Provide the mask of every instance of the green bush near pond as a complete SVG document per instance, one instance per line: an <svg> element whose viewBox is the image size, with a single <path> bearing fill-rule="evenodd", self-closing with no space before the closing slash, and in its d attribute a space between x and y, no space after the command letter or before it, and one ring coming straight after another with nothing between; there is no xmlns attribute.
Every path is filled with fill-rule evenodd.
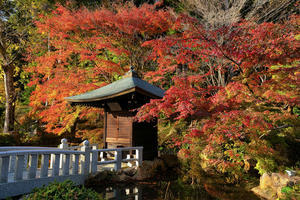
<svg viewBox="0 0 300 200"><path fill-rule="evenodd" d="M285 198L278 198L281 200L295 200L300 198L300 184L295 184L297 185L283 187L281 190L282 193L284 194Z"/></svg>
<svg viewBox="0 0 300 200"><path fill-rule="evenodd" d="M86 188L82 186L76 186L72 181L68 180L65 181L61 183L55 182L52 183L47 186L43 186L42 188L36 189L30 194L25 196L23 200L69 200L73 199L80 200L103 200L103 199L100 194L91 189Z"/></svg>

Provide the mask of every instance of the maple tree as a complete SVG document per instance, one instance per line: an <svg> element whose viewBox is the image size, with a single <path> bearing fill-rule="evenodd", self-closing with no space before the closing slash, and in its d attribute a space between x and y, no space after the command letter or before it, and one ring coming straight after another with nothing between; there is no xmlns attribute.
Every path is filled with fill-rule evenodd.
<svg viewBox="0 0 300 200"><path fill-rule="evenodd" d="M150 38L154 38L168 31L172 18L170 13L162 10L155 10L155 6L145 4L137 9L133 4L129 3L125 5L114 4L112 9L102 8L91 11L85 8L77 10L71 10L58 4L56 9L50 16L41 16L41 20L36 23L38 30L41 35L40 43L31 47L31 54L29 57L33 62L26 70L33 75L29 85L36 87L31 96L31 100L30 104L33 108L31 114L37 116L41 121L45 123L46 131L59 134L70 131L78 119L82 119L92 114L91 109L77 107L73 109L64 99L64 97L75 95L103 86L117 79L128 70L130 65L136 66L136 71L146 70L151 67L151 61L147 60L145 56L150 48L140 46L144 41Z"/></svg>
<svg viewBox="0 0 300 200"><path fill-rule="evenodd" d="M28 43L35 44L36 40L38 41L39 36L34 34L35 32L35 26L33 22L38 18L40 13L48 13L53 9L55 2L59 2L72 8L85 5L90 7L100 5L103 1L88 1L75 0L71 1L57 0L54 1L50 0L2 0L0 4L1 11L0 15L1 17L0 21L1 31L0 60L1 72L4 90L2 93L5 101L3 106L5 110L3 118L3 125L0 126L4 133L13 133L11 132L19 133L23 131L23 125L18 122L19 118L18 113L24 112L22 107L27 105L29 94L32 88L28 88L26 85L28 78L26 74L23 70L23 66L27 64L24 57ZM25 131L32 131L30 128Z"/></svg>
<svg viewBox="0 0 300 200"><path fill-rule="evenodd" d="M145 46L151 46L153 50L149 58L158 62L158 70L146 74L150 80L163 83L172 74L173 85L167 91L165 97L161 100L154 100L141 108L137 116L140 121L155 117L178 121L186 121L191 124L180 134L174 135L176 145L181 149L179 155L190 158L191 162L202 163L203 167L221 173L228 173L228 177L232 180L238 180L244 172L249 171L250 167L249 161L254 160L260 173L276 169L276 161L285 159L279 156L281 152L272 144L271 138L278 133L282 137L295 137L299 126L298 114L295 113L299 104L299 53L299 17L295 17L283 24L264 23L260 24L245 21L225 26L212 30L206 29L195 20L183 15L176 20L173 35L144 43ZM182 74L176 75L176 69L186 66Z"/></svg>
<svg viewBox="0 0 300 200"><path fill-rule="evenodd" d="M272 137L295 138L299 125L297 110L299 106L299 28L299 17L293 17L283 24L265 23L259 24L248 21L241 21L225 25L209 30L197 20L184 14L177 15L168 9L156 9L156 5L144 5L136 7L129 3L125 5L115 5L110 8L100 8L92 11L85 9L73 11L58 5L56 10L49 16L41 16L41 20L37 22L38 30L41 34L40 43L32 46L30 58L33 62L26 70L32 74L30 85L36 88L31 97L32 114L45 123L46 131L59 134L70 131L79 119L90 117L95 119L95 112L91 112L91 108L72 107L62 98L78 94L100 87L117 79L128 69L129 65L135 65L139 73L149 80L167 90L164 99L153 100L138 111L137 121L150 120L154 117L170 121L174 127L178 126L183 131L176 131L171 136L171 145L179 149L178 155L191 163L191 167L201 165L202 168L220 173L227 173L229 178L236 180L244 173L255 167L261 173L275 169L279 161L285 161L281 153L288 153L284 150L280 150L272 140ZM254 159L255 165L251 164Z"/></svg>

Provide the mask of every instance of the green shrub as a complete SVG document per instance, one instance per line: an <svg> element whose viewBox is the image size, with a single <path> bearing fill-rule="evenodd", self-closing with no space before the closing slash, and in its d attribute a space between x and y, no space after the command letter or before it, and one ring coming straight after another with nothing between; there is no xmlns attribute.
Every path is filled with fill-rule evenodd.
<svg viewBox="0 0 300 200"><path fill-rule="evenodd" d="M300 198L300 184L295 184L297 185L283 187L281 190L282 193L284 194L285 198L280 198L280 200L295 200Z"/></svg>
<svg viewBox="0 0 300 200"><path fill-rule="evenodd" d="M75 186L75 185L72 181L68 180L65 181L61 183L59 183L55 181L47 186L43 186L42 188L36 189L35 188L34 192L28 195L23 199L26 200L69 200L73 199L80 200L100 200L102 199L100 195L96 192L91 189L88 189L82 186Z"/></svg>
<svg viewBox="0 0 300 200"><path fill-rule="evenodd" d="M11 146L16 145L17 142L16 139L15 135L7 133L0 133L0 146Z"/></svg>

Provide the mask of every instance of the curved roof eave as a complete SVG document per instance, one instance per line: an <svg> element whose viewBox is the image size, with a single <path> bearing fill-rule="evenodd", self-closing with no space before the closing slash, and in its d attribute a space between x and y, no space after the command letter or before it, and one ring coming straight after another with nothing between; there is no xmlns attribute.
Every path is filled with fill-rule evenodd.
<svg viewBox="0 0 300 200"><path fill-rule="evenodd" d="M165 91L145 81L135 77L129 77L114 82L110 84L100 88L81 94L64 98L69 102L89 102L102 100L111 98L123 95L132 92L136 91L144 93L146 95L153 97L161 98L165 95L164 94Z"/></svg>

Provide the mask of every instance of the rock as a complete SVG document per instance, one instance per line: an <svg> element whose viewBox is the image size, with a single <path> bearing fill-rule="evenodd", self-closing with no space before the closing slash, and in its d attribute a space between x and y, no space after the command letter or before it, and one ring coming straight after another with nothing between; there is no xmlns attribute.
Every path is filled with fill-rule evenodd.
<svg viewBox="0 0 300 200"><path fill-rule="evenodd" d="M123 171L124 174L128 176L132 177L137 173L137 169L135 167L131 167L129 168L125 168Z"/></svg>
<svg viewBox="0 0 300 200"><path fill-rule="evenodd" d="M131 181L132 180L131 177L130 177L125 174L121 174L120 176L119 174L119 180L120 182Z"/></svg>
<svg viewBox="0 0 300 200"><path fill-rule="evenodd" d="M276 200L277 198L277 191L275 191L269 188L262 190L259 186L251 189L255 194L256 194L266 199L271 200Z"/></svg>
<svg viewBox="0 0 300 200"><path fill-rule="evenodd" d="M117 175L121 175L123 172L123 170L121 169L117 170L116 173Z"/></svg>
<svg viewBox="0 0 300 200"><path fill-rule="evenodd" d="M265 198L269 200L275 200L279 198L281 199L285 199L285 194L281 193L282 188L288 186L300 183L300 177L298 176L289 177L287 174L273 173L271 174L265 173L261 176L260 180L260 184L258 187L252 188L252 191L256 194Z"/></svg>
<svg viewBox="0 0 300 200"><path fill-rule="evenodd" d="M272 173L272 179L273 187L275 187L286 186L289 181L289 180L288 176L277 173Z"/></svg>
<svg viewBox="0 0 300 200"><path fill-rule="evenodd" d="M134 176L133 178L137 180L143 180L151 178L153 176L154 176L152 168L153 162L151 161L143 161L142 165L139 168L138 166L137 172Z"/></svg>
<svg viewBox="0 0 300 200"><path fill-rule="evenodd" d="M299 185L300 183L300 176L294 176L289 178L288 186Z"/></svg>
<svg viewBox="0 0 300 200"><path fill-rule="evenodd" d="M285 194L282 193L281 190L283 188L279 187L278 186L276 193L278 198L281 199L285 199Z"/></svg>
<svg viewBox="0 0 300 200"><path fill-rule="evenodd" d="M177 156L175 155L162 155L161 158L163 160L164 164L167 168L177 168L180 164Z"/></svg>
<svg viewBox="0 0 300 200"><path fill-rule="evenodd" d="M271 178L272 182L271 180L271 185L269 186L274 187L279 187L281 185L280 178L279 174L275 173L272 173Z"/></svg>
<svg viewBox="0 0 300 200"><path fill-rule="evenodd" d="M143 161L142 165L139 167L138 168L136 174L132 177L136 180L142 180L151 179L155 177L161 173L166 169L164 164L162 160L156 159L153 161Z"/></svg>
<svg viewBox="0 0 300 200"><path fill-rule="evenodd" d="M88 186L92 186L101 183L105 182L106 183L111 183L117 180L118 178L114 172L108 171L103 171L89 176L85 181L85 185Z"/></svg>
<svg viewBox="0 0 300 200"><path fill-rule="evenodd" d="M261 189L265 189L272 186L272 180L271 176L267 173L264 173L260 178L260 187Z"/></svg>

